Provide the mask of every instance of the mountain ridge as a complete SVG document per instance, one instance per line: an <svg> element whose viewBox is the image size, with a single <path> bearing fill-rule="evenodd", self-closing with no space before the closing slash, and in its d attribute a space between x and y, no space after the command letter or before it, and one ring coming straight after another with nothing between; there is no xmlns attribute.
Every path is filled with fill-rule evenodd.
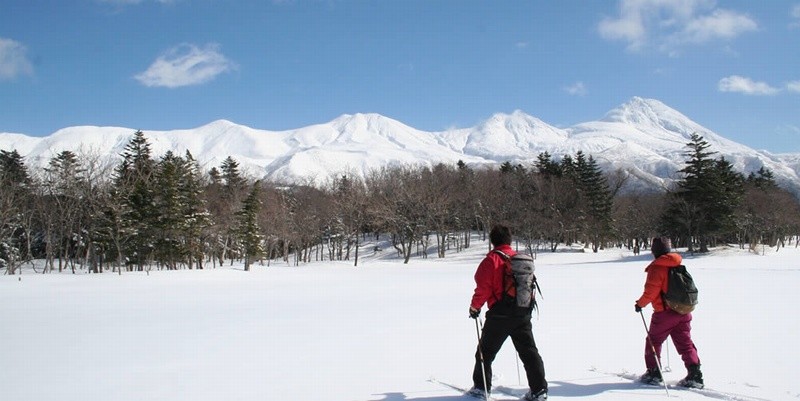
<svg viewBox="0 0 800 401"><path fill-rule="evenodd" d="M747 147L715 133L658 100L633 97L627 102L609 111L600 120L584 122L565 128L558 128L520 110L508 114L497 113L473 127L434 132L418 130L399 121L374 113L344 114L328 122L282 131L271 131L252 128L224 119L216 120L196 128L166 131L144 131L156 159L168 151L181 155L189 150L205 170L218 166L229 156L237 160L245 172L257 178L322 185L333 176L347 173L365 176L372 170L399 165L430 166L440 163L454 164L460 160L472 166L493 166L507 161L527 165L533 164L540 153L547 152L557 158L580 151L593 156L604 171L622 170L631 176L631 188L665 186L674 180L685 161L686 145L694 132L703 136L717 156L723 156L745 175L763 166L772 170L778 183L800 195L800 154L776 154ZM111 161L117 159L136 130L122 127L78 126L63 128L46 137L31 137L23 134L0 133L0 149L18 151L30 166L46 166L50 159L63 150L92 154Z"/></svg>

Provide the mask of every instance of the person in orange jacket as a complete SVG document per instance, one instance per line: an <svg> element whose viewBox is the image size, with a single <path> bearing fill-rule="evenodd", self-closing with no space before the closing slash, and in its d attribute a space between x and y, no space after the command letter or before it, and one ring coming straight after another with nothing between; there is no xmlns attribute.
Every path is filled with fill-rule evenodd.
<svg viewBox="0 0 800 401"><path fill-rule="evenodd" d="M663 385L663 379L659 366L661 347L667 337L671 337L677 351L681 357L689 374L677 384L684 387L703 388L704 384L697 349L691 338L691 329L692 313L681 314L671 309L663 302L662 294L666 293L668 286L668 270L682 264L682 257L678 254L672 252L670 239L666 237L653 238L651 251L655 259L646 267L647 276L642 294L635 304L635 312L640 313L649 303L654 307L645 348L645 364L648 371L640 377L640 382L656 385Z"/></svg>
<svg viewBox="0 0 800 401"><path fill-rule="evenodd" d="M493 248L480 263L474 275L476 285L469 309L469 316L476 320L484 303L488 306L486 320L475 356L475 364L473 370L473 388L467 392L475 397L485 397L491 389L492 371L491 365L505 340L510 336L524 366L530 390L522 399L526 401L546 401L548 388L545 376L544 365L533 336L531 318L533 306L524 311L519 311L516 306L504 299L504 280L506 261L499 251L511 258L516 253L510 246L512 237L510 228L504 225L496 225L491 229L489 237ZM483 361L483 368L481 364L481 352ZM484 371L486 383L484 387Z"/></svg>

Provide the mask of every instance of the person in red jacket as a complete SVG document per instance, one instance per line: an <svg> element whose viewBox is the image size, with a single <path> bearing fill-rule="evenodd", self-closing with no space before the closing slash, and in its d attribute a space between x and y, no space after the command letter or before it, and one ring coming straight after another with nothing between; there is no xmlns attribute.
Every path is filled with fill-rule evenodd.
<svg viewBox="0 0 800 401"><path fill-rule="evenodd" d="M640 377L640 382L656 385L663 385L663 379L659 366L661 347L667 337L671 337L677 351L681 356L689 374L677 384L684 387L704 388L703 379L697 349L691 338L691 325L692 317L691 313L681 314L670 309L662 300L662 294L667 292L668 284L668 270L682 264L682 257L678 254L672 252L670 239L665 237L653 238L651 251L655 259L646 267L647 276L642 295L635 303L635 312L640 313L649 303L654 307L645 348L645 364L648 371Z"/></svg>
<svg viewBox="0 0 800 401"><path fill-rule="evenodd" d="M469 309L469 316L474 319L478 319L482 305L487 304L486 322L483 328L475 358L473 373L473 387L469 392L472 396L485 397L491 391L492 369L491 365L505 340L510 336L524 366L530 391L525 395L524 400L531 401L546 401L548 388L545 376L544 365L533 336L531 320L532 307L524 311L519 311L513 301L504 298L504 278L506 267L506 261L500 252L510 257L516 253L510 246L512 238L511 231L506 225L496 225L491 229L489 237L493 248L480 263L474 275L476 285ZM483 368L481 364L481 353L483 361ZM484 388L484 375L486 383Z"/></svg>

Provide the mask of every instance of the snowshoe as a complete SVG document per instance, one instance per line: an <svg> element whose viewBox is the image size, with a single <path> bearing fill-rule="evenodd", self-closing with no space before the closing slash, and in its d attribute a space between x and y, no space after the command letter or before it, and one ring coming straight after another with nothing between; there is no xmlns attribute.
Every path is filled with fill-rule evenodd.
<svg viewBox="0 0 800 401"><path fill-rule="evenodd" d="M477 387L473 387L469 390L464 394L475 398L486 400L488 399L487 394L485 390Z"/></svg>
<svg viewBox="0 0 800 401"><path fill-rule="evenodd" d="M528 391L522 399L522 400L527 401L546 401L548 396L547 394L547 390L544 389L534 394L533 391Z"/></svg>
<svg viewBox="0 0 800 401"><path fill-rule="evenodd" d="M656 368L650 368L640 377L639 381L642 383L652 385L656 385L658 386L663 385L663 378L661 372Z"/></svg>

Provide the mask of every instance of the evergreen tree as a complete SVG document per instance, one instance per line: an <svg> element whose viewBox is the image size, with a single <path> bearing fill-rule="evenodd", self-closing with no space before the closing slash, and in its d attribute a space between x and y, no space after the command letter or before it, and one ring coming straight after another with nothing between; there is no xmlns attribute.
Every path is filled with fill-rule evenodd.
<svg viewBox="0 0 800 401"><path fill-rule="evenodd" d="M580 150L576 155L575 162L575 168L578 178L577 182L583 202L585 221L585 231L594 252L603 246L606 240L612 237L612 209L613 199L605 176L591 155L587 158Z"/></svg>
<svg viewBox="0 0 800 401"><path fill-rule="evenodd" d="M257 181L248 195L242 203L242 208L235 213L236 222L235 234L241 246L245 262L244 265L244 270L249 272L251 263L261 257L264 253L263 244L263 239L258 224L258 216L261 206L261 202L259 197L260 191L260 181Z"/></svg>
<svg viewBox="0 0 800 401"><path fill-rule="evenodd" d="M40 217L46 239L46 246L45 250L47 262L45 269L48 270L53 267L53 258L57 256L59 261L59 271L63 270L62 261L69 259L71 255L76 255L79 249L89 242L85 228L88 224L88 207L83 200L89 188L84 175L85 170L80 164L77 155L71 151L65 150L50 160L49 165L45 170L46 174L44 183L45 193L40 202Z"/></svg>
<svg viewBox="0 0 800 401"><path fill-rule="evenodd" d="M212 167L208 174L212 185L217 185L221 184L222 180L222 177L220 172L216 167Z"/></svg>
<svg viewBox="0 0 800 401"><path fill-rule="evenodd" d="M769 169L763 166L756 172L751 172L747 178L747 182L753 185L758 188L766 190L769 189L773 189L777 188L777 184L774 178L773 172Z"/></svg>
<svg viewBox="0 0 800 401"><path fill-rule="evenodd" d="M199 167L190 152L186 152L185 158L177 157L170 150L159 163L156 174L156 195L155 199L159 215L157 219L158 228L157 233L158 237L155 246L157 256L160 262L171 268L177 268L177 263L187 263L190 269L197 263L198 268L202 266L202 251L200 239L203 230L211 224L210 217L201 198L202 188L198 171Z"/></svg>
<svg viewBox="0 0 800 401"><path fill-rule="evenodd" d="M537 171L547 177L560 177L562 174L562 169L558 162L553 161L551 155L546 151L537 155L537 160L535 164Z"/></svg>
<svg viewBox="0 0 800 401"><path fill-rule="evenodd" d="M49 175L48 180L55 185L63 188L71 186L80 179L81 175L85 170L81 168L76 153L66 150L56 155L49 163L49 167L44 169Z"/></svg>
<svg viewBox="0 0 800 401"><path fill-rule="evenodd" d="M25 257L30 254L31 242L31 237L33 201L33 181L30 175L21 155L15 150L10 151L0 150L0 266L4 266L8 274L15 274L16 269Z"/></svg>
<svg viewBox="0 0 800 401"><path fill-rule="evenodd" d="M662 219L662 231L685 238L690 251L694 251L694 242L699 243L699 252L707 252L709 243L716 236L724 234L732 229L733 213L741 199L743 188L743 179L741 174L734 172L731 164L724 159L716 160L711 157L716 153L708 150L710 146L704 138L695 132L691 137L688 147L686 167L679 171L684 176L678 183L678 190L671 195L668 208Z"/></svg>
<svg viewBox="0 0 800 401"><path fill-rule="evenodd" d="M119 238L118 244L126 244L123 254L131 264L135 265L138 270L143 270L153 249L152 239L156 237L157 221L159 214L155 201L154 188L156 163L151 157L150 145L141 130L137 131L126 146L122 155L123 159L115 171L114 183L116 192L115 197L119 203L119 207L115 212L119 214L114 217L116 235L123 235L127 238Z"/></svg>
<svg viewBox="0 0 800 401"><path fill-rule="evenodd" d="M715 189L718 194L708 206L713 209L710 214L715 217L709 227L712 234L724 236L735 231L735 220L734 215L742 200L745 178L741 173L735 171L732 164L723 157L715 161L712 173L712 180L715 185Z"/></svg>
<svg viewBox="0 0 800 401"><path fill-rule="evenodd" d="M27 168L22 157L17 150L8 151L4 150L0 150L0 179L3 185L7 188L18 188L30 186L32 181Z"/></svg>
<svg viewBox="0 0 800 401"><path fill-rule="evenodd" d="M169 150L158 163L154 177L154 196L155 210L157 211L155 236L153 243L156 260L165 265L170 269L177 269L177 264L184 259L186 252L182 249L181 232L181 227L184 221L182 211L183 207L180 189L180 182L182 178L184 161L179 157L177 157Z"/></svg>
<svg viewBox="0 0 800 401"><path fill-rule="evenodd" d="M203 188L198 163L187 149L185 157L179 189L181 198L183 222L181 227L190 268L194 265L202 269L203 258L203 234L213 223L205 202L202 198Z"/></svg>
<svg viewBox="0 0 800 401"><path fill-rule="evenodd" d="M559 170L563 176L570 178L574 180L578 179L578 175L576 169L575 163L571 155L566 154L568 155L564 155L559 164L560 167Z"/></svg>
<svg viewBox="0 0 800 401"><path fill-rule="evenodd" d="M220 167L221 173L222 171L221 177L225 185L232 192L240 190L245 185L245 181L239 170L239 163L229 155L222 163Z"/></svg>
<svg viewBox="0 0 800 401"><path fill-rule="evenodd" d="M215 214L215 221L218 227L215 231L216 238L215 242L222 248L216 253L221 265L227 259L231 250L234 250L232 233L235 229L235 212L239 208L247 190L247 182L239 170L239 163L229 156L220 165L220 176L222 185L219 188L218 199L213 200L211 207Z"/></svg>

